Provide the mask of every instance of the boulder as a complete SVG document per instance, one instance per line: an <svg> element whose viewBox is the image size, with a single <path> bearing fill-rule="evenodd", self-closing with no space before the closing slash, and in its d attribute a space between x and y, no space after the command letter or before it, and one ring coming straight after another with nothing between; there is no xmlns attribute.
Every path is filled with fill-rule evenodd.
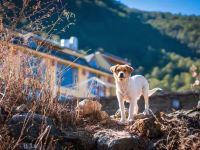
<svg viewBox="0 0 200 150"><path fill-rule="evenodd" d="M80 129L74 132L70 132L72 131L65 132L65 133L67 136L72 138L73 137L75 139L77 139L77 143L73 145L77 148L75 148L73 149L88 150L92 150L96 149L96 144L94 140L93 139L93 135L87 131L84 130L86 129Z"/></svg>
<svg viewBox="0 0 200 150"><path fill-rule="evenodd" d="M86 99L80 102L79 103L76 109L80 116L83 117L89 117L94 119L94 118L98 120L105 120L111 117L106 113L108 112L102 111L101 110L102 106L98 101Z"/></svg>
<svg viewBox="0 0 200 150"><path fill-rule="evenodd" d="M179 119L183 119L187 125L188 127L192 127L198 129L200 128L200 109L196 108L196 109L185 111L180 112L177 116Z"/></svg>
<svg viewBox="0 0 200 150"><path fill-rule="evenodd" d="M181 110L168 114L162 114L160 120L161 118L162 127L163 131L163 135L158 141L154 141L154 145L156 149L163 149L163 147L170 149L200 149L200 144L199 140L200 134L199 130L200 126L200 110L196 108L197 109L187 110Z"/></svg>
<svg viewBox="0 0 200 150"><path fill-rule="evenodd" d="M7 118L9 113L2 107L0 107L0 124L4 123Z"/></svg>
<svg viewBox="0 0 200 150"><path fill-rule="evenodd" d="M115 131L107 129L100 131L94 134L94 138L93 138L96 144L96 149L101 150L128 150L132 149L136 150L139 149L139 141L138 137L132 135L127 132L123 131Z"/></svg>
<svg viewBox="0 0 200 150"><path fill-rule="evenodd" d="M17 114L12 116L12 118L8 121L8 125L10 133L13 137L18 138L22 132L24 132L23 134L27 139L28 140L36 140L40 134L42 125L46 126L47 127L51 128L51 133L54 135L62 135L60 134L62 133L55 129L54 125L53 120L49 118L39 114L25 113L20 113L22 114ZM23 126L26 129L23 131Z"/></svg>
<svg viewBox="0 0 200 150"><path fill-rule="evenodd" d="M200 100L199 100L197 105L197 109L200 109Z"/></svg>
<svg viewBox="0 0 200 150"><path fill-rule="evenodd" d="M98 111L97 114L97 119L100 120L105 120L110 118L110 116L106 113L108 112L102 111Z"/></svg>
<svg viewBox="0 0 200 150"><path fill-rule="evenodd" d="M161 137L162 133L161 129L161 125L157 122L156 122L155 118L151 117L152 118L148 118L136 120L136 122L134 124L134 128L139 131L141 135L151 138L157 138Z"/></svg>
<svg viewBox="0 0 200 150"><path fill-rule="evenodd" d="M44 139L46 139L51 140L52 138L56 140L58 145L62 146L67 144L68 143L72 143L77 146L80 141L80 137L78 136L72 136L72 134L70 134L66 133L57 127L56 126L51 118L49 118L39 114L25 113L20 113L22 114L17 114L12 117L8 122L9 134L16 139L18 139L21 135L21 137L23 140L23 142L28 142L34 143L43 133ZM46 133L45 131L46 129Z"/></svg>
<svg viewBox="0 0 200 150"><path fill-rule="evenodd" d="M29 111L28 110L26 105L25 104L21 104L23 105L18 106L14 109L14 113L21 113Z"/></svg>
<svg viewBox="0 0 200 150"><path fill-rule="evenodd" d="M76 110L80 112L78 113L82 116L84 116L94 114L99 111L101 111L102 106L98 101L88 100L90 99L86 99L80 102L79 103L76 109L78 109Z"/></svg>
<svg viewBox="0 0 200 150"><path fill-rule="evenodd" d="M134 115L134 119L136 120L139 119L143 119L151 117L153 115L146 115L143 113L139 113L136 115Z"/></svg>

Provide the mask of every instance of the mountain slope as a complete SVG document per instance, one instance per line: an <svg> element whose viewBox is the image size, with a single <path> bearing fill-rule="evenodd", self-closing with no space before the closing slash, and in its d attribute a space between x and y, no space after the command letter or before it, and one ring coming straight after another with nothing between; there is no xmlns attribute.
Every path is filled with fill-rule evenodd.
<svg viewBox="0 0 200 150"><path fill-rule="evenodd" d="M106 51L122 57L126 57L131 60L134 66L144 66L147 71L154 65L158 65L162 66L162 62L160 62L162 55L159 49L164 49L168 51L174 52L182 56L187 56L194 57L196 54L185 44L180 43L178 40L174 39L162 34L157 30L150 25L142 22L142 12L133 12L121 4L112 0L96 1L97 2L84 0L80 1L76 1L68 0L67 8L76 14L76 19L75 26L72 26L65 34L61 34L61 37L65 38L67 35L69 36L73 35L78 37L80 44L80 48L89 48L96 49L101 47Z"/></svg>
<svg viewBox="0 0 200 150"><path fill-rule="evenodd" d="M199 27L200 21L200 17L198 16L191 16L175 15L168 13L159 13L155 12L153 13L143 13L144 18L152 27L157 29L162 33L167 35L178 40L182 43L184 43L189 47L196 50L199 54L200 52L200 25Z"/></svg>

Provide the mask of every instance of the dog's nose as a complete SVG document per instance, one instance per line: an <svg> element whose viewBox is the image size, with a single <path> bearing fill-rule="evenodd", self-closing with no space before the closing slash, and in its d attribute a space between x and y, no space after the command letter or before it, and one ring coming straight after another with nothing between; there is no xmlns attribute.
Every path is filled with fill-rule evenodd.
<svg viewBox="0 0 200 150"><path fill-rule="evenodd" d="M124 77L124 73L121 72L119 76L121 78L123 78Z"/></svg>

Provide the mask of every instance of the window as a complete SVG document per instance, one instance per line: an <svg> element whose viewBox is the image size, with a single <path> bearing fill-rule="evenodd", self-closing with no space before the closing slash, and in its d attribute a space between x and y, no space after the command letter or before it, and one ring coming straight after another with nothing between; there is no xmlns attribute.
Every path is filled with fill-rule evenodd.
<svg viewBox="0 0 200 150"><path fill-rule="evenodd" d="M40 100L40 99L42 95L42 91L39 89L35 89L34 91L31 89L30 89L26 92L28 92L27 95L27 100L29 101L36 100Z"/></svg>
<svg viewBox="0 0 200 150"><path fill-rule="evenodd" d="M96 68L98 67L96 60L97 59L93 59L89 62L90 64L90 65Z"/></svg>
<svg viewBox="0 0 200 150"><path fill-rule="evenodd" d="M72 68L67 66L63 64L57 64L56 73L56 84L62 86L69 86L76 83L78 78L78 70L76 68Z"/></svg>
<svg viewBox="0 0 200 150"><path fill-rule="evenodd" d="M45 74L46 70L45 63L45 59L43 59L40 64L39 71L40 76L41 74L41 80L44 81L45 79Z"/></svg>
<svg viewBox="0 0 200 150"><path fill-rule="evenodd" d="M27 56L27 58L22 66L23 67L22 70L25 70L25 75L28 77L36 78L41 80L42 81L44 80L46 68L45 65L45 60L43 59L41 59L37 57L31 56Z"/></svg>
<svg viewBox="0 0 200 150"><path fill-rule="evenodd" d="M98 84L98 91L97 89L98 93L98 96L102 97L105 96L105 85L101 84Z"/></svg>
<svg viewBox="0 0 200 150"><path fill-rule="evenodd" d="M14 44L18 44L19 45L23 44L24 41L23 38L19 37L12 37L11 42Z"/></svg>
<svg viewBox="0 0 200 150"><path fill-rule="evenodd" d="M88 89L91 94L97 96L105 96L105 85L102 83L103 81L102 82L100 78L99 75L97 80L95 79L96 78L92 79L93 77L97 77L96 74L92 73L89 73L88 78L89 80L88 85Z"/></svg>
<svg viewBox="0 0 200 150"><path fill-rule="evenodd" d="M88 78L88 79L92 79L92 80L89 80L88 85L88 89L91 94L96 95L97 95L97 82L98 81L94 80L91 78L96 77L96 74L92 73L89 73Z"/></svg>
<svg viewBox="0 0 200 150"><path fill-rule="evenodd" d="M73 82L76 83L78 82L78 70L77 69L73 69Z"/></svg>
<svg viewBox="0 0 200 150"><path fill-rule="evenodd" d="M39 72L38 69L40 62L40 60L35 57L31 57L29 60L29 66L31 69L29 75L35 77L37 77Z"/></svg>
<svg viewBox="0 0 200 150"><path fill-rule="evenodd" d="M37 48L37 44L34 40L30 39L29 38L28 45L29 47L33 49L36 49Z"/></svg>

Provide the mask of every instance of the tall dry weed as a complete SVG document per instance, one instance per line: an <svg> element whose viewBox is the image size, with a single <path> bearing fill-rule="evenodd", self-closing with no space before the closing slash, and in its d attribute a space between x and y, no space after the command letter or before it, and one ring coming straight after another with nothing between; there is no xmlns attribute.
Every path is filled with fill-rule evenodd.
<svg viewBox="0 0 200 150"><path fill-rule="evenodd" d="M53 0L47 2L27 0L23 0L21 5L15 1L3 1L0 5L0 18L2 22L0 22L0 99L0 108L7 114L5 119L0 123L1 130L0 131L0 149L17 149L23 142L24 137L23 132L26 128L27 122L24 122L22 131L17 140L11 137L8 130L7 122L16 112L16 108L25 105L25 112L33 114L37 113L53 119L58 127L65 128L69 125L74 125L76 120L74 109L66 104L61 104L56 100L56 96L51 83L51 72L46 69L46 77L42 72L43 68L49 68L50 63L44 63L41 57L34 57L30 54L22 51L14 46L13 41L16 37L16 32L26 33L36 33L43 36L43 42L38 45L37 46L36 50L45 45L47 38L53 38L60 32L64 32L71 24L70 19L74 18L74 14L66 10L64 5L63 7L60 1ZM44 126L41 129L40 135L34 144L41 149L44 149L44 146L52 148L55 143L53 139L47 142L48 136L50 129ZM32 59L36 59L37 67L36 76L31 64L34 63ZM26 40L23 40L19 42L21 46L27 46ZM59 31L54 28L59 24L64 24ZM1 110L0 115L3 115ZM31 118L27 118L27 120Z"/></svg>

